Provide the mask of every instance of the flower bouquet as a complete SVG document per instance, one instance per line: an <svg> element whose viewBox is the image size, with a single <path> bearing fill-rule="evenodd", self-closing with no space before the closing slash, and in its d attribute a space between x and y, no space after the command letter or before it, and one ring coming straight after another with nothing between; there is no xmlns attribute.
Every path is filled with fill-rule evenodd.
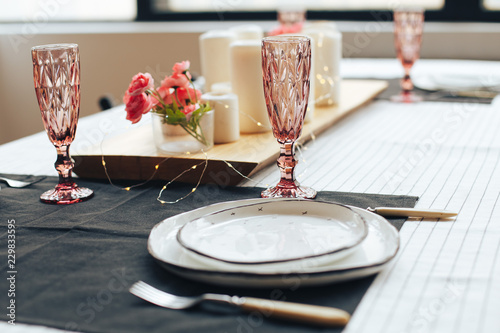
<svg viewBox="0 0 500 333"><path fill-rule="evenodd" d="M134 76L124 96L123 100L126 105L127 119L134 124L140 121L143 115L151 111L153 116L153 126L156 144L160 150L169 153L193 152L211 148L213 144L213 110L207 103L201 103L201 92L194 87L189 71L190 61L183 61L173 66L173 75L165 77L160 86L156 90L152 76L148 73L139 73ZM187 144L183 138L172 139L171 136L179 136L179 131L181 136L187 134L197 142L196 147Z"/></svg>

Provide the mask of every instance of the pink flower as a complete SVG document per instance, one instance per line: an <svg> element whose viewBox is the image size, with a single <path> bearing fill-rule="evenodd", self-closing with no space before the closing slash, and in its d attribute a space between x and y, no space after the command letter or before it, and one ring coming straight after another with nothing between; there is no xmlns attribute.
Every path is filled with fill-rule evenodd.
<svg viewBox="0 0 500 333"><path fill-rule="evenodd" d="M167 76L161 83L162 87L168 88L172 88L187 87L189 84L189 79L183 74L179 74L175 73L171 76Z"/></svg>
<svg viewBox="0 0 500 333"><path fill-rule="evenodd" d="M164 103L168 105L168 104L172 104L173 99L172 88L167 88L163 86L161 86L157 91L163 100ZM155 97L155 104L156 106L159 102Z"/></svg>
<svg viewBox="0 0 500 333"><path fill-rule="evenodd" d="M302 31L303 24L302 22L298 22L292 25L281 25L275 28L268 33L269 36L274 36L284 34L298 33Z"/></svg>
<svg viewBox="0 0 500 333"><path fill-rule="evenodd" d="M182 110L181 108L181 112L185 114L187 122L188 121L189 121L192 114L195 111L200 108L199 104L192 104L185 106Z"/></svg>
<svg viewBox="0 0 500 333"><path fill-rule="evenodd" d="M142 74L144 73L138 73L132 78L132 82L131 82L127 91L128 94L132 96L136 96L141 94L143 93L148 89L152 89L154 86L154 81L151 75L148 73Z"/></svg>
<svg viewBox="0 0 500 333"><path fill-rule="evenodd" d="M186 88L182 87L184 88L178 88L177 91L177 95L182 105L186 105L192 102L195 102L201 99L201 92L198 90L194 89L190 87Z"/></svg>
<svg viewBox="0 0 500 333"><path fill-rule="evenodd" d="M188 61L184 61L177 63L173 66L173 70L174 74L183 74L188 71L190 66L190 62Z"/></svg>
<svg viewBox="0 0 500 333"><path fill-rule="evenodd" d="M133 125L134 124L141 120L143 114L147 113L154 105L153 98L144 93L139 95L125 95L124 100L126 103L126 107L125 109L127 113L126 119L131 121Z"/></svg>

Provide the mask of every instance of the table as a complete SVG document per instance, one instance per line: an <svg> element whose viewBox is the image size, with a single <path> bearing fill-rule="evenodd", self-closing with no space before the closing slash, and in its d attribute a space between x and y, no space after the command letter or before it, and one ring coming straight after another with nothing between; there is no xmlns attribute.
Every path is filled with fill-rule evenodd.
<svg viewBox="0 0 500 333"><path fill-rule="evenodd" d="M426 102L412 105L397 104L379 100L358 111L337 124L303 148L298 173L301 182L318 190L347 191L369 193L419 195L418 208L446 209L459 212L456 221L438 221L430 219L410 219L401 230L401 250L388 269L379 274L356 311L344 332L500 332L500 222L500 114L496 100L491 104ZM0 172L55 175L53 168L54 150L43 132L32 136L0 146ZM118 108L81 119L77 133L76 150L87 142L101 140L106 126L120 131L127 127L122 108ZM389 78L398 77L402 71L395 60L376 59L352 60L344 61L342 69L344 77L364 77ZM415 69L415 74L438 70L444 66L486 73L500 73L500 63L482 62L420 60ZM241 185L254 186L274 183L278 176L274 164ZM2 332L57 332L53 329L18 325L13 327L0 321Z"/></svg>

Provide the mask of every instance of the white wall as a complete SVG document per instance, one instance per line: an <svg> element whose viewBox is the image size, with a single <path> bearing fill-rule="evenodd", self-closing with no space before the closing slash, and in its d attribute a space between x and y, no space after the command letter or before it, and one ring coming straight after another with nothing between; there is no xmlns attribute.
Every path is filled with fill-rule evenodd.
<svg viewBox="0 0 500 333"><path fill-rule="evenodd" d="M172 65L178 61L187 59L191 61L192 72L199 72L198 35L204 31L216 28L223 29L242 23L228 22L185 22L181 23L102 23L50 24L30 31L26 25L6 24L0 25L0 144L43 130L33 86L32 70L30 48L35 45L64 42L72 42L80 45L81 61L81 116L99 112L98 99L105 94L112 94L119 102L132 76L138 72L150 71L158 80L170 73ZM422 53L422 58L446 58L500 60L500 24L441 24L426 24ZM394 57L392 34L392 24L375 22L359 23L339 23L344 39L344 55L352 57ZM268 30L275 22L256 22ZM13 45L12 40L21 41L20 45Z"/></svg>

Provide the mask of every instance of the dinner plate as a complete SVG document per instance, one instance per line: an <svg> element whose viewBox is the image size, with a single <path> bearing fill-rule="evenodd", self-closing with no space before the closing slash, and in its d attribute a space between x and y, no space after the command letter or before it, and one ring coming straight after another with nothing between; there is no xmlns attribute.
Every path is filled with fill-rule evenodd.
<svg viewBox="0 0 500 333"><path fill-rule="evenodd" d="M451 73L441 72L443 73L438 73L423 75L415 75L412 79L414 86L420 89L431 91L446 90L454 91L461 90L490 89L497 89L500 85L500 80L491 76L481 75L474 73Z"/></svg>
<svg viewBox="0 0 500 333"><path fill-rule="evenodd" d="M239 287L270 288L282 288L304 286L315 286L339 282L371 275L377 273L385 267L396 254L399 248L399 236L397 230L383 217L359 208L348 206L364 218L368 227L368 235L351 255L329 264L319 266L306 264L302 265L295 263L288 265L277 267L273 265L260 265L263 267L250 267L251 271L215 268L194 259L176 240L178 230L189 221L214 212L240 205L263 202L268 199L248 199L239 201L224 202L204 207L168 218L158 223L151 231L148 241L148 251L158 262L163 267L170 272L188 279L217 285Z"/></svg>
<svg viewBox="0 0 500 333"><path fill-rule="evenodd" d="M367 236L367 228L365 220L358 214L346 206L334 203L299 199L287 199L278 201L272 200L251 204L240 205L208 214L187 223L178 232L177 239L180 244L199 260L206 261L208 265L215 265L219 267L221 263L252 265L273 264L283 264L291 261L314 259L314 264L318 265L336 260L346 255Z"/></svg>

